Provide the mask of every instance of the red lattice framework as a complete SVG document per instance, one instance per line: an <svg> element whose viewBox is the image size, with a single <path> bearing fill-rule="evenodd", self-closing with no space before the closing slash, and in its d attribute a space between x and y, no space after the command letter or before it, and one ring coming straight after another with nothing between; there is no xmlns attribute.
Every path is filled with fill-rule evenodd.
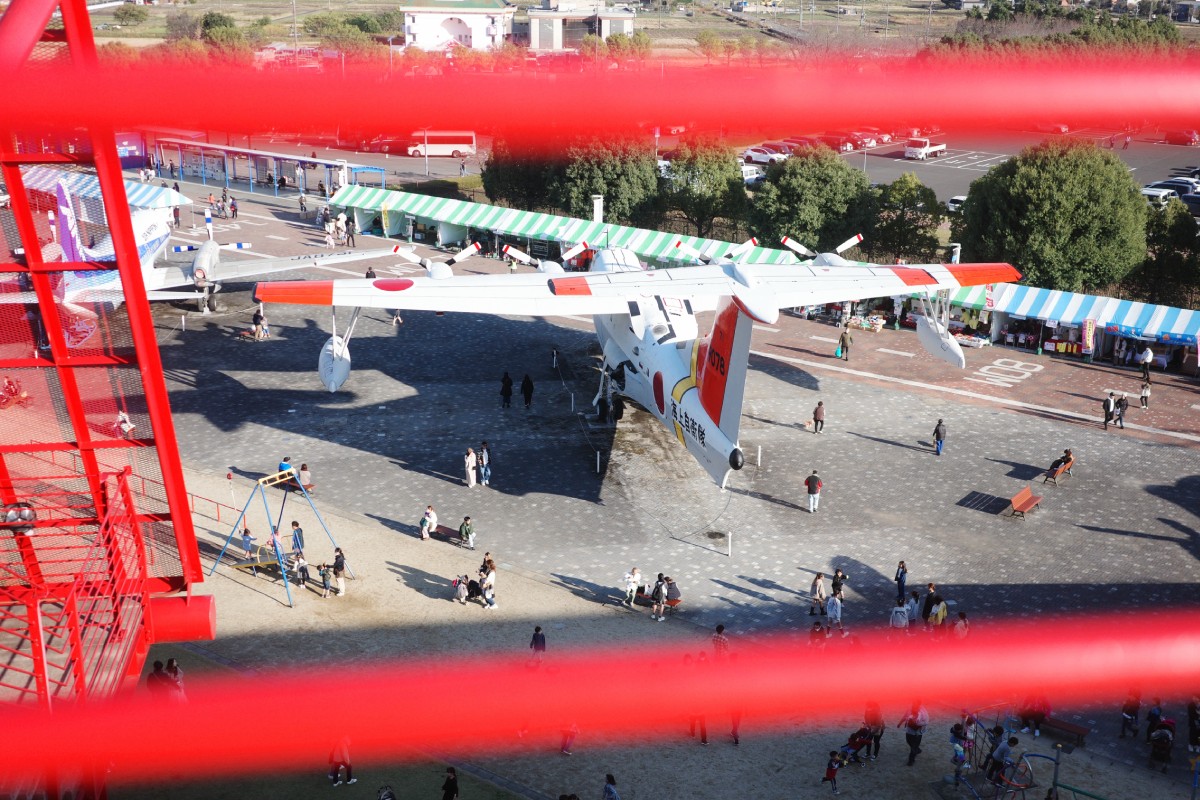
<svg viewBox="0 0 1200 800"><path fill-rule="evenodd" d="M50 144L42 131L19 129L21 115L10 106L0 122L0 165L11 208L0 212L0 505L0 702L51 710L59 705L110 697L139 675L151 642L211 636L213 612L210 598L191 598L189 588L202 577L161 366L113 132L99 125ZM0 18L0 75L32 74L68 60L75 68L95 67L96 55L85 5L81 0L20 0ZM116 261L65 263L53 219L57 198L26 187L28 170L47 167L97 178L103 200L79 209L81 234L94 238L111 237ZM67 792L102 793L86 775L43 774L41 790L51 797ZM123 295L99 295L64 302L64 288L70 282L100 285L119 277ZM131 482L141 487L135 503Z"/></svg>

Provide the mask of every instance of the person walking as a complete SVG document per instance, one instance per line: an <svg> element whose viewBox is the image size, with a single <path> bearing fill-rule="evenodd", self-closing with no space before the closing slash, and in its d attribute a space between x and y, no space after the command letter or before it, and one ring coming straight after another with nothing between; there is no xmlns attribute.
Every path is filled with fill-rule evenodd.
<svg viewBox="0 0 1200 800"><path fill-rule="evenodd" d="M322 591L321 598L324 599L328 598L331 588L331 580L332 570L328 564L323 563L318 566L318 575L322 582Z"/></svg>
<svg viewBox="0 0 1200 800"><path fill-rule="evenodd" d="M1114 417L1114 422L1118 425L1120 429L1124 430L1124 417L1128 407L1128 402L1127 393L1123 392L1116 402Z"/></svg>
<svg viewBox="0 0 1200 800"><path fill-rule="evenodd" d="M931 629L930 617L936 604L937 590L935 584L931 582L927 586L926 592L922 599L921 616L927 632Z"/></svg>
<svg viewBox="0 0 1200 800"><path fill-rule="evenodd" d="M605 775L605 784L602 796L602 800L621 800L620 796L617 791L617 783L613 774L610 773Z"/></svg>
<svg viewBox="0 0 1200 800"><path fill-rule="evenodd" d="M524 400L524 405L527 410L531 408L532 399L534 391L534 385L529 375L525 374L521 383L520 390Z"/></svg>
<svg viewBox="0 0 1200 800"><path fill-rule="evenodd" d="M844 585L849 582L849 576L839 568L835 570L831 583L831 594L844 601Z"/></svg>
<svg viewBox="0 0 1200 800"><path fill-rule="evenodd" d="M456 769L453 767L446 767L446 776L441 788L442 792L442 800L458 800L459 796L459 790Z"/></svg>
<svg viewBox="0 0 1200 800"><path fill-rule="evenodd" d="M841 333L838 342L838 351L841 355L842 360L848 361L850 347L853 343L853 340L848 323Z"/></svg>
<svg viewBox="0 0 1200 800"><path fill-rule="evenodd" d="M928 712L918 700L913 702L910 711L906 713L899 722L897 727L904 727L906 740L909 748L907 766L913 766L917 755L921 753L921 742L929 721Z"/></svg>
<svg viewBox="0 0 1200 800"><path fill-rule="evenodd" d="M814 434L820 434L823 429L825 421L825 408L822 401L818 401L817 405L813 411L813 424Z"/></svg>
<svg viewBox="0 0 1200 800"><path fill-rule="evenodd" d="M536 625L530 642L529 647L533 652L533 656L537 661L541 661L546 650L546 638L541 627Z"/></svg>
<svg viewBox="0 0 1200 800"><path fill-rule="evenodd" d="M921 606L919 593L914 589L905 601L904 605L908 618L908 633L912 636L913 630L920 615L920 610Z"/></svg>
<svg viewBox="0 0 1200 800"><path fill-rule="evenodd" d="M477 456L480 483L484 486L490 485L491 469L491 457L490 448L488 443L485 439L481 444Z"/></svg>
<svg viewBox="0 0 1200 800"><path fill-rule="evenodd" d="M714 652L714 661L719 662L723 662L728 657L729 651L729 641L724 632L726 627L722 624L718 624L711 638Z"/></svg>
<svg viewBox="0 0 1200 800"><path fill-rule="evenodd" d="M177 230L180 226L181 218L180 208L177 206L173 208L173 220L174 226Z"/></svg>
<svg viewBox="0 0 1200 800"><path fill-rule="evenodd" d="M468 488L473 488L476 484L477 458L473 449L469 446L464 457L465 477L465 481Z"/></svg>
<svg viewBox="0 0 1200 800"><path fill-rule="evenodd" d="M356 232L356 222L354 217L350 216L346 221L345 227L346 243L349 247L356 247L356 242L355 238Z"/></svg>
<svg viewBox="0 0 1200 800"><path fill-rule="evenodd" d="M642 576L638 567L634 566L624 575L625 597L624 603L632 609L635 602L637 589L641 586Z"/></svg>
<svg viewBox="0 0 1200 800"><path fill-rule="evenodd" d="M300 550L295 553L295 570L297 578L297 585L300 587L306 587L310 579L308 564Z"/></svg>
<svg viewBox="0 0 1200 800"><path fill-rule="evenodd" d="M242 544L245 557L247 561L253 561L256 557L254 544L255 538L251 533L249 527L244 527L242 534ZM251 575L257 577L257 569L251 564Z"/></svg>
<svg viewBox="0 0 1200 800"><path fill-rule="evenodd" d="M805 479L806 490L807 488L809 512L815 514L818 510L820 494L823 487L823 483L819 477L817 470L813 470L812 474Z"/></svg>
<svg viewBox="0 0 1200 800"><path fill-rule="evenodd" d="M849 636L849 632L844 627L841 620L842 608L842 600L837 594L831 593L826 600L825 607L825 634L827 638L832 636L832 629L836 624L843 637Z"/></svg>
<svg viewBox="0 0 1200 800"><path fill-rule="evenodd" d="M1139 357L1139 362L1141 366L1143 381L1148 382L1150 379L1150 368L1154 360L1154 354L1148 343L1146 347Z"/></svg>
<svg viewBox="0 0 1200 800"><path fill-rule="evenodd" d="M940 457L943 452L946 435L946 427L943 419L939 418L934 430L933 435L935 446L936 455Z"/></svg>
<svg viewBox="0 0 1200 800"><path fill-rule="evenodd" d="M835 750L829 752L829 759L826 765L825 773L821 781L822 785L827 782L831 784L833 794L838 795L840 792L837 787L837 772L844 764L839 752Z"/></svg>
<svg viewBox="0 0 1200 800"><path fill-rule="evenodd" d="M513 392L513 381L507 370L502 377L500 393L502 400L502 408L507 408L511 407L511 403Z"/></svg>
<svg viewBox="0 0 1200 800"><path fill-rule="evenodd" d="M369 266L365 273L364 277L370 280L374 280L378 277L374 270Z"/></svg>
<svg viewBox="0 0 1200 800"><path fill-rule="evenodd" d="M229 205L230 215L232 219L237 219L239 207L236 198L231 197L229 201Z"/></svg>
<svg viewBox="0 0 1200 800"><path fill-rule="evenodd" d="M356 783L357 779L353 777L349 751L350 741L348 736L344 736L334 745L329 757L329 778L333 786L340 786L344 782L349 785ZM345 769L345 780L343 780L340 772Z"/></svg>
<svg viewBox="0 0 1200 800"><path fill-rule="evenodd" d="M265 318L260 305L255 308L252 317L252 322L255 341L260 341L264 339L264 330Z"/></svg>
<svg viewBox="0 0 1200 800"><path fill-rule="evenodd" d="M898 564L894 579L897 586L897 598L902 605L905 599L906 590L907 570L905 561L901 560Z"/></svg>
<svg viewBox="0 0 1200 800"><path fill-rule="evenodd" d="M459 173L460 177L465 176L466 174L466 162L465 158L460 158Z"/></svg>
<svg viewBox="0 0 1200 800"><path fill-rule="evenodd" d="M651 593L652 608L651 619L660 622L665 621L665 615L666 585L663 573L658 573L656 582Z"/></svg>
<svg viewBox="0 0 1200 800"><path fill-rule="evenodd" d="M1110 391L1102 403L1103 417L1103 428L1107 431L1109 423L1113 421L1116 409L1116 404L1115 393Z"/></svg>
<svg viewBox="0 0 1200 800"><path fill-rule="evenodd" d="M1192 753L1196 753L1200 752L1200 695L1194 694L1187 706L1188 724L1188 752Z"/></svg>
<svg viewBox="0 0 1200 800"><path fill-rule="evenodd" d="M876 760L880 752L881 740L886 728L886 723L879 704L873 701L867 701L864 717L864 726L870 730L872 752L867 756L871 760Z"/></svg>
<svg viewBox="0 0 1200 800"><path fill-rule="evenodd" d="M307 209L306 198L305 194L301 193L298 198L299 207L300 215L301 219L306 219L307 215Z"/></svg>
<svg viewBox="0 0 1200 800"><path fill-rule="evenodd" d="M1140 392L1140 407L1144 410L1149 410L1149 401L1151 393L1151 384L1149 380L1143 380Z"/></svg>
<svg viewBox="0 0 1200 800"><path fill-rule="evenodd" d="M346 562L343 550L339 547L335 549L335 556L333 566L333 572L337 589L336 596L340 597L345 595L345 580Z"/></svg>
<svg viewBox="0 0 1200 800"><path fill-rule="evenodd" d="M889 619L889 627L893 633L906 633L908 628L909 623L907 610L903 599L897 599L894 606L891 611Z"/></svg>
<svg viewBox="0 0 1200 800"><path fill-rule="evenodd" d="M826 615L825 604L827 595L824 583L824 573L817 572L810 587L810 606L809 615L812 616L818 613L822 616Z"/></svg>
<svg viewBox="0 0 1200 800"><path fill-rule="evenodd" d="M1126 135L1124 139L1122 150L1127 150L1131 144L1132 138L1130 135Z"/></svg>
<svg viewBox="0 0 1200 800"><path fill-rule="evenodd" d="M168 658L164 671L169 681L172 691L171 699L177 702L187 702L186 693L184 688L183 675L182 671L178 664L177 659L173 658Z"/></svg>
<svg viewBox="0 0 1200 800"><path fill-rule="evenodd" d="M1126 738L1126 732L1130 731L1135 739L1138 735L1138 716L1141 704L1139 693L1131 689L1122 707L1122 722L1120 730L1119 738Z"/></svg>
<svg viewBox="0 0 1200 800"><path fill-rule="evenodd" d="M463 521L459 526L460 546L464 546L471 550L475 550L475 533L472 521L470 516L464 516Z"/></svg>

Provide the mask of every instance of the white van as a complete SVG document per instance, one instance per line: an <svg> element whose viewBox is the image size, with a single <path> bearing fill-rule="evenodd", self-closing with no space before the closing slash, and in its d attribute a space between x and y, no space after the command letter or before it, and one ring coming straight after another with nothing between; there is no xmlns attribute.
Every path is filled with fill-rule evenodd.
<svg viewBox="0 0 1200 800"><path fill-rule="evenodd" d="M749 185L755 185L765 180L765 174L763 170L760 166L748 164L741 164L741 170L744 184Z"/></svg>
<svg viewBox="0 0 1200 800"><path fill-rule="evenodd" d="M1171 199L1180 197L1174 189L1156 188L1142 188L1141 193L1151 207L1159 209L1165 208Z"/></svg>

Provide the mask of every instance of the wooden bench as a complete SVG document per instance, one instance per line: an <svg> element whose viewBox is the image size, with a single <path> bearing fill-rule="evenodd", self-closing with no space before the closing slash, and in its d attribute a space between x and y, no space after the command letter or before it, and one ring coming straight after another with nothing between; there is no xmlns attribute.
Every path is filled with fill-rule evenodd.
<svg viewBox="0 0 1200 800"><path fill-rule="evenodd" d="M1077 745L1082 746L1085 744L1084 740L1087 734L1091 732L1090 728L1061 719L1047 716L1042 722L1040 727L1043 729L1052 729L1074 737Z"/></svg>
<svg viewBox="0 0 1200 800"><path fill-rule="evenodd" d="M1047 472L1042 483L1050 482L1057 486L1059 485L1059 480L1064 476L1069 474L1074 465L1074 460L1062 463L1055 469Z"/></svg>
<svg viewBox="0 0 1200 800"><path fill-rule="evenodd" d="M434 536L445 539L449 542L457 544L460 546L468 546L461 539L458 529L439 524L435 529L431 531L431 536Z"/></svg>
<svg viewBox="0 0 1200 800"><path fill-rule="evenodd" d="M1024 519L1027 512L1032 510L1038 507L1043 497L1033 495L1028 485L1011 498L1010 504L1013 510L1013 517L1019 516Z"/></svg>

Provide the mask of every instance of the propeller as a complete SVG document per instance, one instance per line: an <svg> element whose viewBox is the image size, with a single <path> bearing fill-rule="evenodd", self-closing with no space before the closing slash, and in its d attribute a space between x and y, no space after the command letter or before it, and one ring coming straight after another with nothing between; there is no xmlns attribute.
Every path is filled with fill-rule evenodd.
<svg viewBox="0 0 1200 800"><path fill-rule="evenodd" d="M450 268L455 264L479 252L480 248L479 243L471 243L470 245L443 262L435 262L427 258L419 257L411 250L396 250L396 254L405 260L418 265L425 269L430 278L441 279L451 277L453 274Z"/></svg>
<svg viewBox="0 0 1200 800"><path fill-rule="evenodd" d="M784 246L797 253L808 258L817 258L818 254L792 239L786 236L780 241ZM845 251L859 244L863 239L862 234L857 234L839 245L834 252L839 255Z"/></svg>
<svg viewBox="0 0 1200 800"><path fill-rule="evenodd" d="M506 256L510 257L519 262L536 268L538 272L547 273L560 273L565 272L559 263L552 261L544 261L535 259L522 251L510 245L505 245L502 249L502 253Z"/></svg>
<svg viewBox="0 0 1200 800"><path fill-rule="evenodd" d="M711 264L719 258L698 252L681 240L676 240L674 247L689 257L698 260L705 264ZM721 258L732 262L736 260L758 244L757 238L751 238L733 248Z"/></svg>

